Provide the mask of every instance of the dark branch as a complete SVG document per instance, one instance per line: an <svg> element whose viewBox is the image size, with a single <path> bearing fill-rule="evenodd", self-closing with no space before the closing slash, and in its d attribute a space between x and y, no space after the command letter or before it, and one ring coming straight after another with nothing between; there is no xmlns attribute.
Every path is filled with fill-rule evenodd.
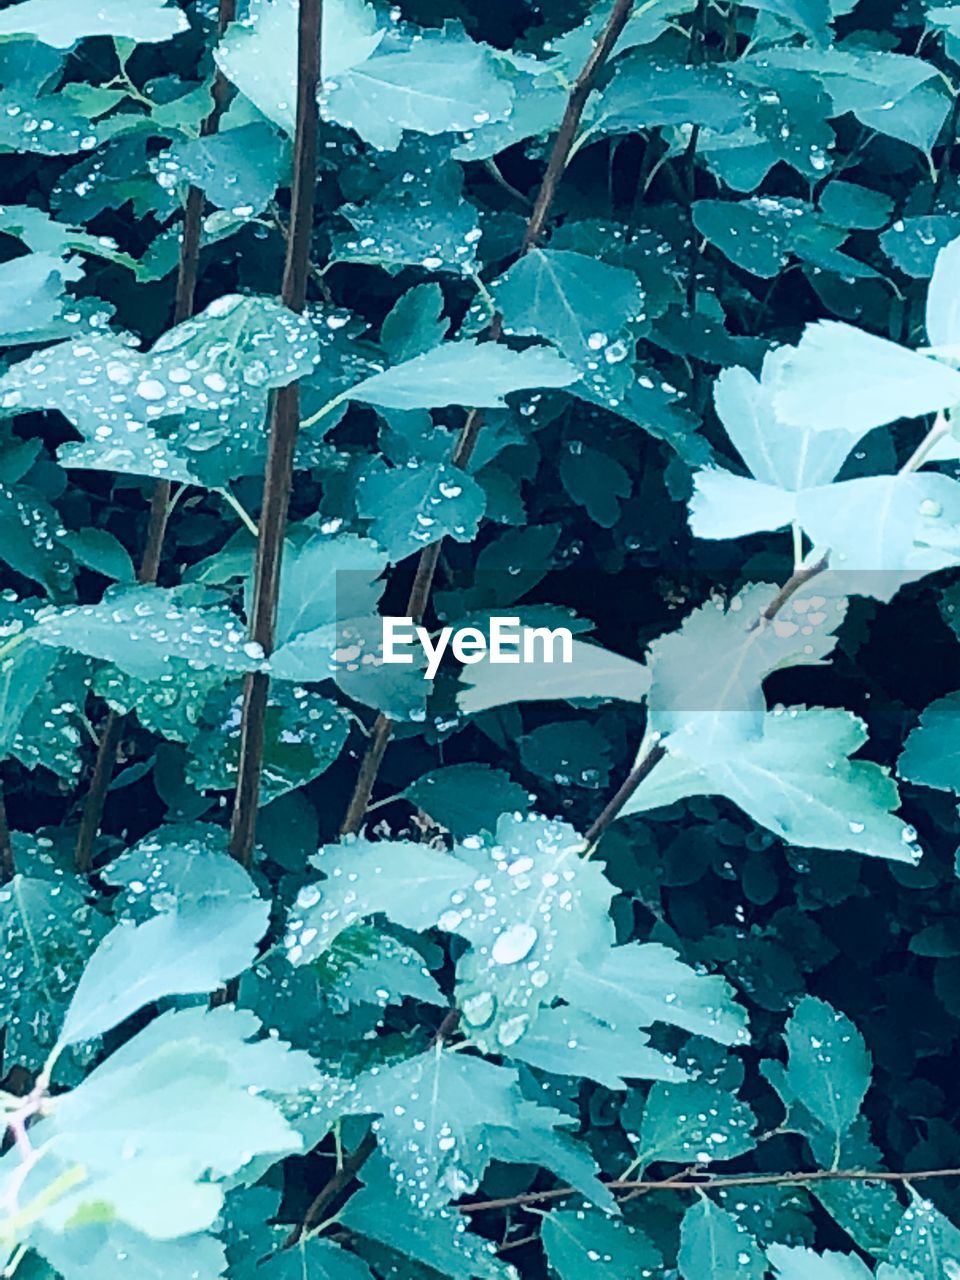
<svg viewBox="0 0 960 1280"><path fill-rule="evenodd" d="M519 253L521 257L535 247L542 237L562 175L569 160L586 103L598 76L621 34L631 11L633 0L615 0L607 22L571 89L546 169L527 223ZM367 810L392 731L392 721L382 713L376 721L341 828L341 834L354 834L359 830ZM431 594L442 543L438 542L424 549L419 555L414 584L409 597L406 615L419 622L424 616ZM472 456L483 422L480 410L470 409L452 454L452 464L464 469ZM502 337L503 323L500 314L494 314L490 323L489 338L495 341Z"/></svg>
<svg viewBox="0 0 960 1280"><path fill-rule="evenodd" d="M317 96L319 77L322 0L300 0L298 12L298 60L297 109L291 215L280 300L291 310L301 313L306 301L314 211L318 118ZM254 595L250 621L250 637L267 654L272 653L284 536L286 529L300 411L299 384L294 383L277 391L273 400L258 539ZM230 853L246 866L252 861L260 786L269 677L261 673L251 673L245 682L237 788L231 824Z"/></svg>

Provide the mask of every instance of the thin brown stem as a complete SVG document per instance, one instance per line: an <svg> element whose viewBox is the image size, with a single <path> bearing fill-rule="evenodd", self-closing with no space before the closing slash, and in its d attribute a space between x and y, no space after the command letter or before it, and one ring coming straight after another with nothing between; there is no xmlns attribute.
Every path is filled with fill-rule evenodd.
<svg viewBox="0 0 960 1280"><path fill-rule="evenodd" d="M570 92L545 171L526 226L519 253L521 257L536 247L543 235L562 175L569 161L586 103L600 72L617 43L632 9L633 0L615 0L604 29L580 71ZM392 732L393 722L382 713L376 720L340 830L342 834L355 834L362 825ZM405 616L421 621L427 608L443 542L439 542L424 549L420 554ZM481 410L470 409L453 450L452 465L465 469L472 456L483 422ZM498 341L504 331L502 317L497 313L492 318L489 329L490 340Z"/></svg>
<svg viewBox="0 0 960 1280"><path fill-rule="evenodd" d="M322 0L300 0L298 15L298 59L297 110L291 214L280 300L292 311L302 312L306 301L315 200L318 118L317 95L319 77ZM299 384L293 383L274 394L259 527L254 593L250 622L250 638L267 654L272 653L284 538L286 529L300 411ZM231 823L230 852L246 867L252 862L262 766L269 677L262 673L250 673L245 681L237 787Z"/></svg>
<svg viewBox="0 0 960 1280"><path fill-rule="evenodd" d="M369 1130L353 1152L348 1155L337 1170L310 1204L301 1222L296 1225L285 1240L283 1248L289 1248L298 1243L301 1238L321 1217L324 1211L351 1183L363 1165L376 1148L377 1142L373 1131Z"/></svg>
<svg viewBox="0 0 960 1280"><path fill-rule="evenodd" d="M741 1187L808 1185L829 1182L878 1182L905 1184L927 1180L960 1178L960 1168L942 1168L911 1172L894 1172L883 1170L822 1170L771 1174L717 1175L699 1178L648 1180L616 1179L605 1184L611 1191L628 1193L631 1198L635 1195L659 1192L700 1192ZM572 1187L566 1186L537 1192L530 1192L508 1197L468 1203L458 1206L460 1213L473 1213L499 1210L546 1202L582 1193Z"/></svg>
<svg viewBox="0 0 960 1280"><path fill-rule="evenodd" d="M100 828L123 726L122 717L111 708L104 721L90 785L85 798L75 852L75 867L81 874L89 870L94 844ZM178 324L191 316L194 311L205 196L201 189L191 185L186 197L173 311L173 323ZM153 585L157 582L171 505L172 487L169 481L157 478L152 489L144 548L137 575L140 585ZM217 67L211 87L212 106L201 127L201 134L206 137L216 133L230 97L229 83ZM219 0L217 32L220 36L235 16L237 0Z"/></svg>

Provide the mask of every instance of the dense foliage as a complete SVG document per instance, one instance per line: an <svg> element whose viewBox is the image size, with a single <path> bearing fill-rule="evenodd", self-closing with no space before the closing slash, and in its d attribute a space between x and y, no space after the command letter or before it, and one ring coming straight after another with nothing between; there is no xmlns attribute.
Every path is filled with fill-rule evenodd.
<svg viewBox="0 0 960 1280"><path fill-rule="evenodd" d="M429 1280L438 1276L717 1280L956 1280L960 1275L959 727L960 375L960 7L833 0L452 1L269 0L26 0L0 8L0 575L0 1011L6 1139L0 1162L0 1269L23 1279ZM569 666L384 664L381 613L484 628L494 614L577 633Z"/></svg>

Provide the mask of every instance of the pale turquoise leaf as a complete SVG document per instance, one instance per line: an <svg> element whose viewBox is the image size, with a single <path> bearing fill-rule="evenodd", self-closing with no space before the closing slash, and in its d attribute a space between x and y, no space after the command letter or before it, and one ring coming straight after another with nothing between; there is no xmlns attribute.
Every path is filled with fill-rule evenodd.
<svg viewBox="0 0 960 1280"><path fill-rule="evenodd" d="M659 1023L671 1025L730 1046L748 1041L746 1012L734 999L732 989L722 976L698 973L680 960L675 952L659 943L634 943L613 947L586 962L573 961L561 982L561 996L575 1006L590 1010L610 1022L627 1019L644 1028Z"/></svg>
<svg viewBox="0 0 960 1280"><path fill-rule="evenodd" d="M161 0L74 0L68 5L52 3L48 0L26 0L5 9L0 16L0 38L26 34L57 48L68 48L81 39L98 36L121 37L141 43L165 41L188 29L187 17L173 4L166 4Z"/></svg>
<svg viewBox="0 0 960 1280"><path fill-rule="evenodd" d="M458 704L464 713L471 714L516 702L550 700L570 701L596 699L619 699L639 703L646 697L650 684L650 672L642 663L593 644L573 639L570 663L543 660L544 648L538 640L534 652L538 660L515 666L490 663L487 659L462 670ZM523 644L532 630L528 627L522 627Z"/></svg>
<svg viewBox="0 0 960 1280"><path fill-rule="evenodd" d="M916 832L892 814L900 801L896 786L885 769L869 761L848 759L867 740L864 723L844 709L798 708L767 713L762 737L742 743L735 759L714 761L702 768L680 753L682 744L667 739L668 755L645 780L623 810L625 814L650 810L693 795L724 795L787 843L810 848L848 850L904 862L917 862Z"/></svg>
<svg viewBox="0 0 960 1280"><path fill-rule="evenodd" d="M691 532L700 539L725 539L742 537L761 531L774 531L790 525L796 517L796 495L786 490L716 468L699 470L694 475L694 492L689 505Z"/></svg>
<svg viewBox="0 0 960 1280"><path fill-rule="evenodd" d="M956 349L960 346L960 237L953 240L939 251L928 290L926 306L926 326L928 339L931 346Z"/></svg>
<svg viewBox="0 0 960 1280"><path fill-rule="evenodd" d="M55 648L65 648L113 663L128 674L146 680L161 678L182 661L199 670L207 668L237 672L256 669L264 663L261 649L247 641L239 618L219 603L201 607L188 602L188 589L120 586L109 591L100 604L46 609L39 613L31 636L37 643Z"/></svg>
<svg viewBox="0 0 960 1280"><path fill-rule="evenodd" d="M504 407L506 395L517 391L568 386L579 377L577 370L552 349L536 347L517 352L499 343L462 340L445 343L370 378L351 389L348 398L385 408L402 409L435 408L454 405L488 408Z"/></svg>
<svg viewBox="0 0 960 1280"><path fill-rule="evenodd" d="M679 1081L686 1079L686 1073L650 1044L648 1035L634 1028L620 1025L613 1026L594 1017L588 1011L567 1007L554 1007L541 1010L532 1028L527 1030L525 1024L517 1034L514 1020L502 1023L499 1050L550 1074L591 1079L612 1090L623 1090L628 1079Z"/></svg>
<svg viewBox="0 0 960 1280"><path fill-rule="evenodd" d="M816 546L830 549L830 568L841 573L851 593L869 595L887 601L906 583L960 563L960 481L931 471L887 476L870 476L804 491L797 498L797 520Z"/></svg>
<svg viewBox="0 0 960 1280"><path fill-rule="evenodd" d="M758 380L744 367L724 369L714 384L714 399L717 412L731 441L756 480L764 484L791 491L829 483L835 478L852 446L848 430L826 431L786 425L777 418L772 392L782 354L782 350L765 357L762 379Z"/></svg>
<svg viewBox="0 0 960 1280"><path fill-rule="evenodd" d="M845 600L824 601L815 582L793 595L774 620L761 622L762 612L773 598L777 588L766 584L752 584L727 603L717 597L690 614L679 630L656 639L647 652L652 681L648 698L650 731L673 735L686 756L705 765L726 759L747 739L758 739L763 733L766 716L763 682L773 671L803 664L818 664L827 661L836 643L835 633L847 613ZM813 599L820 607L810 608Z"/></svg>
<svg viewBox="0 0 960 1280"><path fill-rule="evenodd" d="M856 439L872 428L904 418L917 417L960 403L960 371L884 339L837 321L821 321L807 327L799 345L778 359L772 398L777 415L784 424L816 430L846 430Z"/></svg>
<svg viewBox="0 0 960 1280"><path fill-rule="evenodd" d="M59 1040L61 1047L99 1036L147 1004L167 995L211 992L253 960L257 943L266 929L269 906L260 900L205 898L186 910L165 912L140 925L120 924L107 935L87 965L67 1012Z"/></svg>
<svg viewBox="0 0 960 1280"><path fill-rule="evenodd" d="M870 1280L873 1274L858 1255L836 1252L818 1253L811 1249L800 1247L789 1247L777 1244L767 1248L767 1257L775 1268L778 1280Z"/></svg>
<svg viewBox="0 0 960 1280"><path fill-rule="evenodd" d="M302 887L289 915L285 944L291 964L311 963L326 950L343 930L373 914L386 913L395 923L417 930L434 926L453 896L465 892L475 877L470 866L451 854L411 841L348 840L322 848L312 862L328 878Z"/></svg>
<svg viewBox="0 0 960 1280"><path fill-rule="evenodd" d="M453 894L437 921L439 927L467 938L472 945L457 963L457 1000L471 1038L485 1050L494 1053L516 1044L561 989L566 971L577 959L588 965L612 943L612 925L607 914L614 891L597 864L582 858L583 840L571 826L532 815L525 818L504 814L497 826L496 839L469 837L456 847L459 861L475 868L470 888Z"/></svg>

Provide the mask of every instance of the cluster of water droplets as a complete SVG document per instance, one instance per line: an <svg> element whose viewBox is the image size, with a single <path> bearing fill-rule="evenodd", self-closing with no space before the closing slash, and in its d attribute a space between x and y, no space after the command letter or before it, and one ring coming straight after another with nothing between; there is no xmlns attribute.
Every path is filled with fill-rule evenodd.
<svg viewBox="0 0 960 1280"><path fill-rule="evenodd" d="M268 389L291 382L313 367L317 348L311 324L271 299L228 294L161 337L147 356L139 352L132 336L93 335L43 350L12 366L0 380L0 405L9 410L36 408L59 409L86 439L86 445L66 445L62 456L70 465L96 467L195 483L205 466L216 485L235 473L240 458L265 448L265 415Z"/></svg>

